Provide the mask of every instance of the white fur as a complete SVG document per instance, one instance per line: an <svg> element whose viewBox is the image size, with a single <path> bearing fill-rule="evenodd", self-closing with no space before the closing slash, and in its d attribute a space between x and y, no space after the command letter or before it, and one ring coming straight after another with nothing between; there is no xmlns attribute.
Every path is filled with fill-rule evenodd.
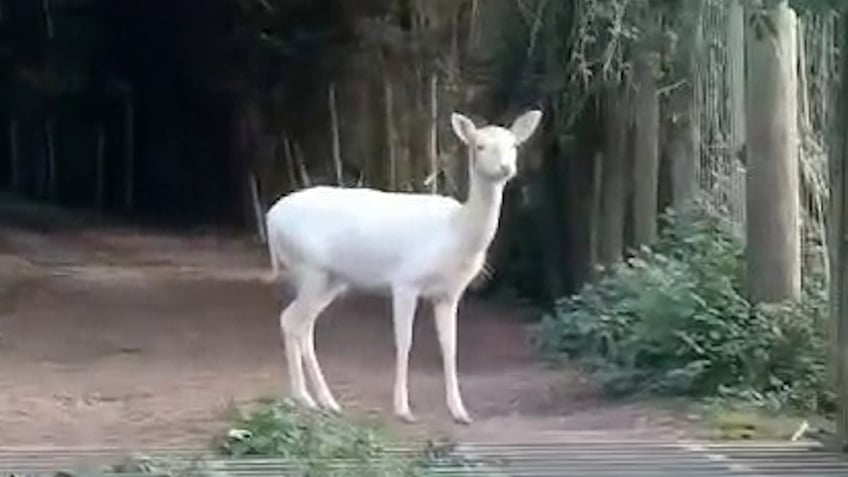
<svg viewBox="0 0 848 477"><path fill-rule="evenodd" d="M303 370L304 360L320 406L338 412L340 407L327 386L315 354L314 329L316 318L336 297L348 288L390 290L392 297L396 352L394 412L407 421L414 421L408 402L408 358L412 340L413 321L418 297L432 301L443 361L447 404L454 419L463 423L471 422L460 395L456 367L456 315L458 302L472 279L480 270L487 250L497 229L504 185L516 174L517 147L531 136L540 122L542 112L534 110L521 115L508 130L494 125L477 129L471 120L455 112L451 118L454 133L470 148L471 174L468 200L463 204L449 197L427 194L393 193L364 188L312 187L292 193L280 199L267 213L268 243L274 278L282 265L288 269L296 289L296 297L280 316L293 396L303 404L314 408L315 403L307 390Z"/></svg>

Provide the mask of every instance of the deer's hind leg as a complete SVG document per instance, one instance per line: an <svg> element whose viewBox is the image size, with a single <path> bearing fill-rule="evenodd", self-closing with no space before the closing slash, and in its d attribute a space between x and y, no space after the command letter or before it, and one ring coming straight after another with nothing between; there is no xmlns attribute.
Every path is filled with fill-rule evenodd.
<svg viewBox="0 0 848 477"><path fill-rule="evenodd" d="M312 408L317 406L307 390L303 370L303 357L301 347L299 343L299 330L303 312L299 297L296 297L282 312L280 316L280 324L282 332L287 363L290 386L290 393L294 400L307 407Z"/></svg>
<svg viewBox="0 0 848 477"><path fill-rule="evenodd" d="M343 284L333 281L329 276L326 280L326 285L322 292L314 297L313 306L307 315L307 321L306 330L301 344L307 371L313 384L319 404L326 409L335 412L340 412L341 408L329 389L317 358L315 347L315 326L320 313L326 309L347 287Z"/></svg>
<svg viewBox="0 0 848 477"><path fill-rule="evenodd" d="M307 389L303 368L304 360L321 406L330 410L339 411L340 407L331 393L322 372L315 353L314 334L315 323L319 315L344 289L344 285L334 281L326 272L318 270L302 270L299 275L296 297L281 315L280 319L285 343L292 394L295 399L308 407L315 407L315 403Z"/></svg>

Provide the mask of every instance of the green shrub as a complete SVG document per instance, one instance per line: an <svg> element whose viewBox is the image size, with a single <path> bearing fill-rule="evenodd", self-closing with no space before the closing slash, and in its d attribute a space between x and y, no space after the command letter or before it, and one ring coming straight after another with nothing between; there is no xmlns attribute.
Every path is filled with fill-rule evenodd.
<svg viewBox="0 0 848 477"><path fill-rule="evenodd" d="M619 395L645 392L658 394L742 398L777 407L788 406L819 412L831 412L835 397L827 382L826 365L828 345L824 320L827 310L823 287L810 285L799 303L752 307L743 293L744 262L742 245L719 227L718 220L700 210L685 216L666 213L660 237L652 247L643 249L627 261L603 272L599 280L586 285L575 295L558 300L553 310L543 316L534 333L537 344L547 355L575 360L585 365L598 377L610 393Z"/></svg>

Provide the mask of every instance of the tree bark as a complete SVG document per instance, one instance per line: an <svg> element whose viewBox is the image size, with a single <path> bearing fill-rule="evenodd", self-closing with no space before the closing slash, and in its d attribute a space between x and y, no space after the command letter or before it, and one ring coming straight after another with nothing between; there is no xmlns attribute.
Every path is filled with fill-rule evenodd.
<svg viewBox="0 0 848 477"><path fill-rule="evenodd" d="M635 101L635 127L633 181L633 234L634 244L637 248L650 243L655 239L657 232L659 163L659 105L656 80L653 64L649 52L641 52L637 57L635 67L636 94Z"/></svg>
<svg viewBox="0 0 848 477"><path fill-rule="evenodd" d="M589 219L589 273L590 277L594 277L597 266L600 264L599 247L599 239L600 219L602 211L603 177L603 155L597 151L593 157L592 166L591 208Z"/></svg>
<svg viewBox="0 0 848 477"><path fill-rule="evenodd" d="M740 0L731 0L728 10L727 42L728 62L726 70L728 86L730 97L729 119L730 139L730 153L732 158L738 158L745 142L745 38L744 34L745 24L745 13Z"/></svg>
<svg viewBox="0 0 848 477"><path fill-rule="evenodd" d="M828 243L830 263L830 313L835 346L832 354L838 394L838 410L837 427L841 446L845 449L848 444L848 258L848 189L848 131L848 55L840 55L841 78L838 94L836 126L832 132L832 145L829 157L830 197L828 228ZM848 11L839 18L842 24L841 37L841 51L848 51Z"/></svg>
<svg viewBox="0 0 848 477"><path fill-rule="evenodd" d="M704 2L697 2L697 6L692 16L687 16L681 39L679 66L688 81L673 91L670 103L672 110L668 138L668 152L671 161L672 189L672 209L677 210L686 210L695 197L698 189L698 173L701 155L702 65L704 64L704 47L703 30Z"/></svg>
<svg viewBox="0 0 848 477"><path fill-rule="evenodd" d="M105 169L106 136L104 126L98 125L96 129L96 156L95 161L96 165L95 192L95 202L98 209L103 210L105 207L105 201L106 179Z"/></svg>
<svg viewBox="0 0 848 477"><path fill-rule="evenodd" d="M729 156L726 163L728 169L725 172L730 181L728 192L730 199L728 204L731 217L734 223L740 226L739 232L741 236L746 218L744 191L745 177L742 165L744 146L746 141L745 80L745 13L741 0L732 0L728 10L727 41L728 63L726 69L726 79L729 91Z"/></svg>
<svg viewBox="0 0 848 477"><path fill-rule="evenodd" d="M567 155L562 144L553 137L554 127L552 122L543 123L542 140L535 142L541 156L541 168L530 181L531 187L531 194L533 230L540 238L534 242L539 246L539 256L541 260L539 268L543 271L540 290L543 304L550 305L567 291L564 273L568 268L564 257L566 248L561 243L570 239L564 229L566 211L564 209L562 187L567 180L563 170L567 165L559 159Z"/></svg>
<svg viewBox="0 0 848 477"><path fill-rule="evenodd" d="M282 140L282 142L288 175L289 185L289 191L293 191L299 189L298 174L298 166L293 151L293 149L290 138L284 134Z"/></svg>
<svg viewBox="0 0 848 477"><path fill-rule="evenodd" d="M13 192L22 194L24 190L24 176L23 165L20 160L19 147L19 143L18 120L13 116L9 123L8 129L9 135L10 159L10 166L11 170L10 177L11 188Z"/></svg>
<svg viewBox="0 0 848 477"><path fill-rule="evenodd" d="M625 196L625 148L627 132L627 98L617 85L610 84L604 93L605 134L603 152L601 182L602 191L600 205L601 213L598 223L598 260L601 265L608 266L621 260L624 246Z"/></svg>
<svg viewBox="0 0 848 477"><path fill-rule="evenodd" d="M394 94L392 84L390 78L384 75L383 81L384 91L384 106L385 110L384 114L385 118L387 150L388 174L388 181L389 189L393 191L398 190L399 180L398 176L397 153L397 135L395 127L394 102Z"/></svg>
<svg viewBox="0 0 848 477"><path fill-rule="evenodd" d="M337 185L342 187L343 183L343 171L339 127L338 112L336 104L336 92L335 83L331 82L328 89L328 101L330 113L331 124L332 152L333 162Z"/></svg>
<svg viewBox="0 0 848 477"><path fill-rule="evenodd" d="M255 221L256 221L257 233L261 243L267 243L267 232L264 217L264 207L262 203L260 195L258 179L255 173L252 170L248 175L247 180L248 180Z"/></svg>
<svg viewBox="0 0 848 477"><path fill-rule="evenodd" d="M699 186L700 165L702 150L701 119L701 112L703 107L702 86L702 67L706 51L703 31L705 2L698 2L698 8L693 27L693 56L690 55L688 69L692 82L687 115L687 136L688 143L687 154L689 154L687 165L681 171L684 182L680 186L686 188L683 196L690 200L696 197Z"/></svg>
<svg viewBox="0 0 848 477"><path fill-rule="evenodd" d="M46 157L46 169L47 173L46 183L47 197L52 200L58 199L58 170L55 151L54 128L54 117L48 116L45 121L44 126L45 147Z"/></svg>
<svg viewBox="0 0 848 477"><path fill-rule="evenodd" d="M134 104L132 90L128 90L125 101L124 142L124 160L125 164L124 173L124 182L125 186L124 195L124 205L127 211L131 211L134 209L135 189L135 165L134 152L135 148L134 139L134 132L135 127L134 122Z"/></svg>
<svg viewBox="0 0 848 477"><path fill-rule="evenodd" d="M747 173L746 181L747 235L746 253L750 298L756 302L775 302L799 298L801 289L800 270L799 190L798 165L799 144L797 128L796 15L784 0L764 13L774 29L750 22L746 37L748 72L746 87Z"/></svg>
<svg viewBox="0 0 848 477"><path fill-rule="evenodd" d="M671 162L672 202L672 208L679 211L687 208L694 198L696 189L695 161L700 159L699 151L693 144L695 135L692 130L698 129L697 124L692 124L690 117L680 117L676 123L671 125L668 140L668 154ZM693 114L687 111L686 116Z"/></svg>
<svg viewBox="0 0 848 477"><path fill-rule="evenodd" d="M439 174L438 153L438 78L436 74L432 74L430 78L429 87L429 100L430 104L429 117L429 125L430 123L428 142L429 169L430 191L433 195L439 192L439 183L438 178Z"/></svg>

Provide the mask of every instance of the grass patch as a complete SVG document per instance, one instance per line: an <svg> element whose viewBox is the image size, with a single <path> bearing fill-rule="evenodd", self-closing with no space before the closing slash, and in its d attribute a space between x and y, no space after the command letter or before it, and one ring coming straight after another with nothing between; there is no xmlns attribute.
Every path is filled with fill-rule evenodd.
<svg viewBox="0 0 848 477"><path fill-rule="evenodd" d="M343 461L356 467L357 471L374 470L359 468L372 466L372 461L379 461L383 471L394 471L399 475L407 475L407 461L388 454L387 449L393 442L386 429L375 422L353 421L330 414L302 409L287 400L279 403L265 401L253 405L241 412L227 436L222 439L220 450L226 455L234 457L259 456L268 456L286 458L303 464L305 470L319 470L332 461Z"/></svg>
<svg viewBox="0 0 848 477"><path fill-rule="evenodd" d="M703 416L703 422L707 428L707 438L721 440L807 440L811 439L827 441L835 435L835 429L833 421L825 417L801 412L779 411L751 404L743 401L731 403L725 400L702 403L697 412Z"/></svg>
<svg viewBox="0 0 848 477"><path fill-rule="evenodd" d="M421 476L434 475L433 470L440 467L463 467L471 463L454 456L450 444L436 444L431 442L419 449L412 449L396 436L377 419L365 417L348 418L313 410L306 410L289 401L278 402L264 401L241 411L233 426L218 448L225 454L232 457L260 456L286 458L309 476ZM404 452L398 451L405 446Z"/></svg>
<svg viewBox="0 0 848 477"><path fill-rule="evenodd" d="M314 410L305 409L288 400L280 402L265 399L241 408L231 407L228 412L233 423L226 434L215 438L213 445L215 452L226 458L253 460L267 458L281 459L291 474L313 477L335 476L378 477L424 477L437 475L439 470L449 469L454 472L480 465L455 455L452 444L430 442L422 446L409 446L376 418L368 417L349 418ZM107 475L154 475L166 477L211 477L222 475L221 469L212 468L202 460L194 462L179 462L135 456L108 470Z"/></svg>

